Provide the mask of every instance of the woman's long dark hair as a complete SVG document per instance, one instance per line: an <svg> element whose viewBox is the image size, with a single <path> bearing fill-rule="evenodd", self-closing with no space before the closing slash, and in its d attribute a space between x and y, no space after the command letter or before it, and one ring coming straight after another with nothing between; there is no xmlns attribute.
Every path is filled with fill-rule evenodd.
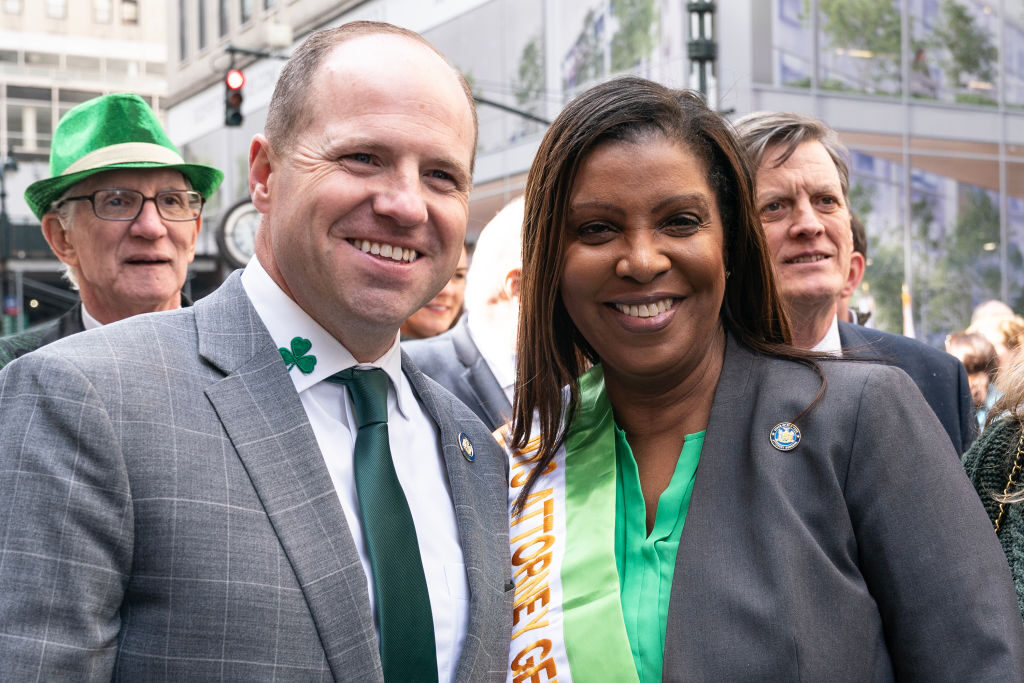
<svg viewBox="0 0 1024 683"><path fill-rule="evenodd" d="M807 356L789 346L790 331L774 281L770 258L754 201L753 172L729 124L692 91L671 89L643 78L623 77L597 85L571 101L549 128L536 154L526 182L520 315L517 348L517 373L510 441L513 448L524 449L537 419L541 434L538 459L518 501L520 507L532 486L561 445L580 402L576 379L599 357L573 323L564 306L559 285L564 269L569 199L578 171L586 157L597 145L610 141L634 142L653 132L681 145L701 159L708 170L708 183L715 193L725 234L725 262L729 272L720 317L725 328L745 345L760 353L789 357L813 365ZM568 406L563 406L563 386L570 391ZM562 429L563 407L567 419Z"/></svg>

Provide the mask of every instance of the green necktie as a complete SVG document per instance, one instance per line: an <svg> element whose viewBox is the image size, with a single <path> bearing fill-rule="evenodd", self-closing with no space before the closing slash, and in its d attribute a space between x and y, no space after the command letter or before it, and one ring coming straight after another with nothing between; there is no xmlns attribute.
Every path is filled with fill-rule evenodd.
<svg viewBox="0 0 1024 683"><path fill-rule="evenodd" d="M351 395L358 428L354 451L354 470L362 524L374 580L376 608L380 634L380 651L385 681L437 681L437 665L431 608L414 525L408 504L396 475L390 452L387 424L387 374L379 368L366 369L350 368L329 377L327 381L346 385Z"/></svg>

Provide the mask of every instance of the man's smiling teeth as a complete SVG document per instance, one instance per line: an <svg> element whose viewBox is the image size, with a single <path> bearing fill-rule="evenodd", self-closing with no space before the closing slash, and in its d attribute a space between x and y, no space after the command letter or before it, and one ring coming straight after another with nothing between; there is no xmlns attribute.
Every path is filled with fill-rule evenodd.
<svg viewBox="0 0 1024 683"><path fill-rule="evenodd" d="M667 298L662 300L648 304L634 305L614 304L615 309L627 316L645 318L655 316L668 310L672 305L672 298Z"/></svg>
<svg viewBox="0 0 1024 683"><path fill-rule="evenodd" d="M398 261L413 262L418 256L417 251L410 249L406 249L388 244L383 244L366 240L350 240L351 243L359 248L364 252Z"/></svg>
<svg viewBox="0 0 1024 683"><path fill-rule="evenodd" d="M827 255L814 255L797 257L789 260L788 263L810 263L815 262L829 258Z"/></svg>

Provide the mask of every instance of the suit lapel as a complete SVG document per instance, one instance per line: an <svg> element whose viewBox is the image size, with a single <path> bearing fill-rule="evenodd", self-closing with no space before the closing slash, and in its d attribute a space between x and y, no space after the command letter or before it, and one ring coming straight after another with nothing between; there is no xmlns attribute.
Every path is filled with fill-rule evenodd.
<svg viewBox="0 0 1024 683"><path fill-rule="evenodd" d="M363 569L330 476L301 403L278 352L252 306L235 274L216 292L195 305L201 355L227 375L205 390L242 462L274 528L306 598L335 679L380 680L381 669Z"/></svg>
<svg viewBox="0 0 1024 683"><path fill-rule="evenodd" d="M870 342L858 326L844 322L839 322L838 324L841 346L844 355L852 357L868 354L869 352Z"/></svg>
<svg viewBox="0 0 1024 683"><path fill-rule="evenodd" d="M503 562L504 558L495 553L493 539L484 537L488 530L482 523L496 502L486 498L483 483L471 469L480 466L465 459L459 440L460 426L452 422L450 400L442 397L403 351L402 356L403 371L428 414L439 428L441 451L453 499L456 521L470 593L470 609L466 640L455 670L457 680L468 680L466 673L475 669L474 657L478 651L471 644L470 635L476 634L478 642L488 631L493 631L493 602L485 598L495 588L486 581L509 573Z"/></svg>
<svg viewBox="0 0 1024 683"><path fill-rule="evenodd" d="M451 337L458 359L466 368L461 377L470 391L475 396L477 403L485 412L491 425L502 425L511 418L511 407L504 392L469 335L468 328L464 319L453 329Z"/></svg>
<svg viewBox="0 0 1024 683"><path fill-rule="evenodd" d="M722 520L730 518L735 507L742 504L738 497L722 496L723 491L736 491L736 483L744 478L738 471L744 466L744 459L735 455L747 451L752 418L751 390L757 386L758 378L753 354L728 335L726 355L716 391L685 522L678 547L667 622L664 668L666 681L688 670L687 653L700 652L702 642L728 636L719 631L720 621L707 617L721 606L707 603L712 592L708 587L721 585L723 564L719 550L735 543L735 539L723 535Z"/></svg>

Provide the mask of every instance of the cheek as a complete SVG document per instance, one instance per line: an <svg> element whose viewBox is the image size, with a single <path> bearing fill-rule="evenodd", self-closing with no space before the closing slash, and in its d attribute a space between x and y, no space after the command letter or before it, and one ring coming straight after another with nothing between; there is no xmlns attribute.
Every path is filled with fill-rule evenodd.
<svg viewBox="0 0 1024 683"><path fill-rule="evenodd" d="M766 241L769 253L773 259L777 256L785 239L786 232L784 227L778 222L770 223L765 222L763 226Z"/></svg>

